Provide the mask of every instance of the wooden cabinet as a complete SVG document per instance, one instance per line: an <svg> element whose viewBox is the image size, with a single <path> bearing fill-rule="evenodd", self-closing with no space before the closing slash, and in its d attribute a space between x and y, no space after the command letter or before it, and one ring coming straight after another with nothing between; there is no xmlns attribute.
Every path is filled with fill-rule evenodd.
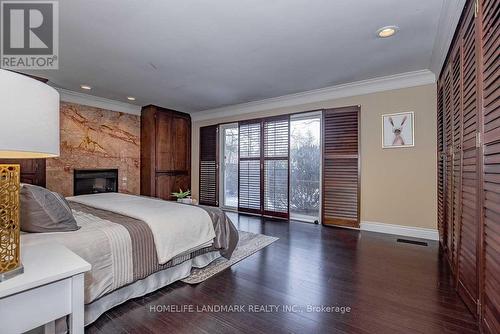
<svg viewBox="0 0 500 334"><path fill-rule="evenodd" d="M177 173L174 175L167 173L158 173L155 180L156 182L156 197L164 199L172 199L171 194L173 191L177 192L181 189L185 190L189 189L190 183L190 176Z"/></svg>
<svg viewBox="0 0 500 334"><path fill-rule="evenodd" d="M173 199L171 193L180 189L185 190L190 189L191 143L191 120L188 114L151 105L142 108L141 121L141 194L169 200Z"/></svg>
<svg viewBox="0 0 500 334"><path fill-rule="evenodd" d="M46 159L1 159L0 164L19 164L21 169L20 182L24 183L36 185L43 187L47 186L46 185Z"/></svg>
<svg viewBox="0 0 500 334"><path fill-rule="evenodd" d="M172 168L175 170L184 171L190 170L191 164L190 156L191 154L191 149L190 145L191 141L191 127L190 118L180 117L172 117L172 140L174 149L173 154Z"/></svg>
<svg viewBox="0 0 500 334"><path fill-rule="evenodd" d="M499 18L500 14L500 2L496 0L478 0L467 2L447 58L438 81L437 103L438 153L438 218L441 246L455 276L457 291L473 314L477 317L483 333L496 333L500 332L500 242L500 118L499 65L498 46L500 42Z"/></svg>

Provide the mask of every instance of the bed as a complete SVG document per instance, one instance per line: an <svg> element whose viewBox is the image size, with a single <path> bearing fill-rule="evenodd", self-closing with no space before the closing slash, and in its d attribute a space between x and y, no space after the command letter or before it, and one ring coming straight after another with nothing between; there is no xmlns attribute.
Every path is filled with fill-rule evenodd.
<svg viewBox="0 0 500 334"><path fill-rule="evenodd" d="M22 244L49 242L58 242L70 249L92 265L92 269L85 274L85 325L92 323L107 310L128 300L151 292L188 276L193 268L202 268L221 256L229 259L238 242L238 231L223 211L217 208L189 205L146 197L115 193L85 195L67 198L80 230L69 232L41 233L23 233L21 237Z"/></svg>

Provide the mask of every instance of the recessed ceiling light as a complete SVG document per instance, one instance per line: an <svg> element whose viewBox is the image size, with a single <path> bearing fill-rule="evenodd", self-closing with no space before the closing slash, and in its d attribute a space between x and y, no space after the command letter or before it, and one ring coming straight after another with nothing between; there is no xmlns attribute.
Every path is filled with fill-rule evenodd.
<svg viewBox="0 0 500 334"><path fill-rule="evenodd" d="M81 85L80 87L85 90L91 90L92 89L91 86L87 85Z"/></svg>
<svg viewBox="0 0 500 334"><path fill-rule="evenodd" d="M392 36L398 31L398 27L396 26L387 26L380 28L377 32L378 37L383 38L391 37Z"/></svg>
<svg viewBox="0 0 500 334"><path fill-rule="evenodd" d="M135 101L137 99L135 97L129 96L126 98L131 101Z"/></svg>

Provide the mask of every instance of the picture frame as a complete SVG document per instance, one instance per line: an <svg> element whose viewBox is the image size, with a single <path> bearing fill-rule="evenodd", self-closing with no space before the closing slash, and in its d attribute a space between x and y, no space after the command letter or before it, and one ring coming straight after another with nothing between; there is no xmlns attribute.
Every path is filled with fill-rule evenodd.
<svg viewBox="0 0 500 334"><path fill-rule="evenodd" d="M402 112L398 113L386 114L382 115L382 148L386 149L397 148L407 148L415 146L414 129L414 112Z"/></svg>

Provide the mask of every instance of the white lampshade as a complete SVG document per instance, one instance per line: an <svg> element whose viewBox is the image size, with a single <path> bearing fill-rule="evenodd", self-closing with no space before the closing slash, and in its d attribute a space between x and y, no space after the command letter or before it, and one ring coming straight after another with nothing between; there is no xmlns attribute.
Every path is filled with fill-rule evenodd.
<svg viewBox="0 0 500 334"><path fill-rule="evenodd" d="M59 138L59 93L53 88L44 83L26 76L5 70L0 69L0 158L42 158L59 156L60 147Z"/></svg>

